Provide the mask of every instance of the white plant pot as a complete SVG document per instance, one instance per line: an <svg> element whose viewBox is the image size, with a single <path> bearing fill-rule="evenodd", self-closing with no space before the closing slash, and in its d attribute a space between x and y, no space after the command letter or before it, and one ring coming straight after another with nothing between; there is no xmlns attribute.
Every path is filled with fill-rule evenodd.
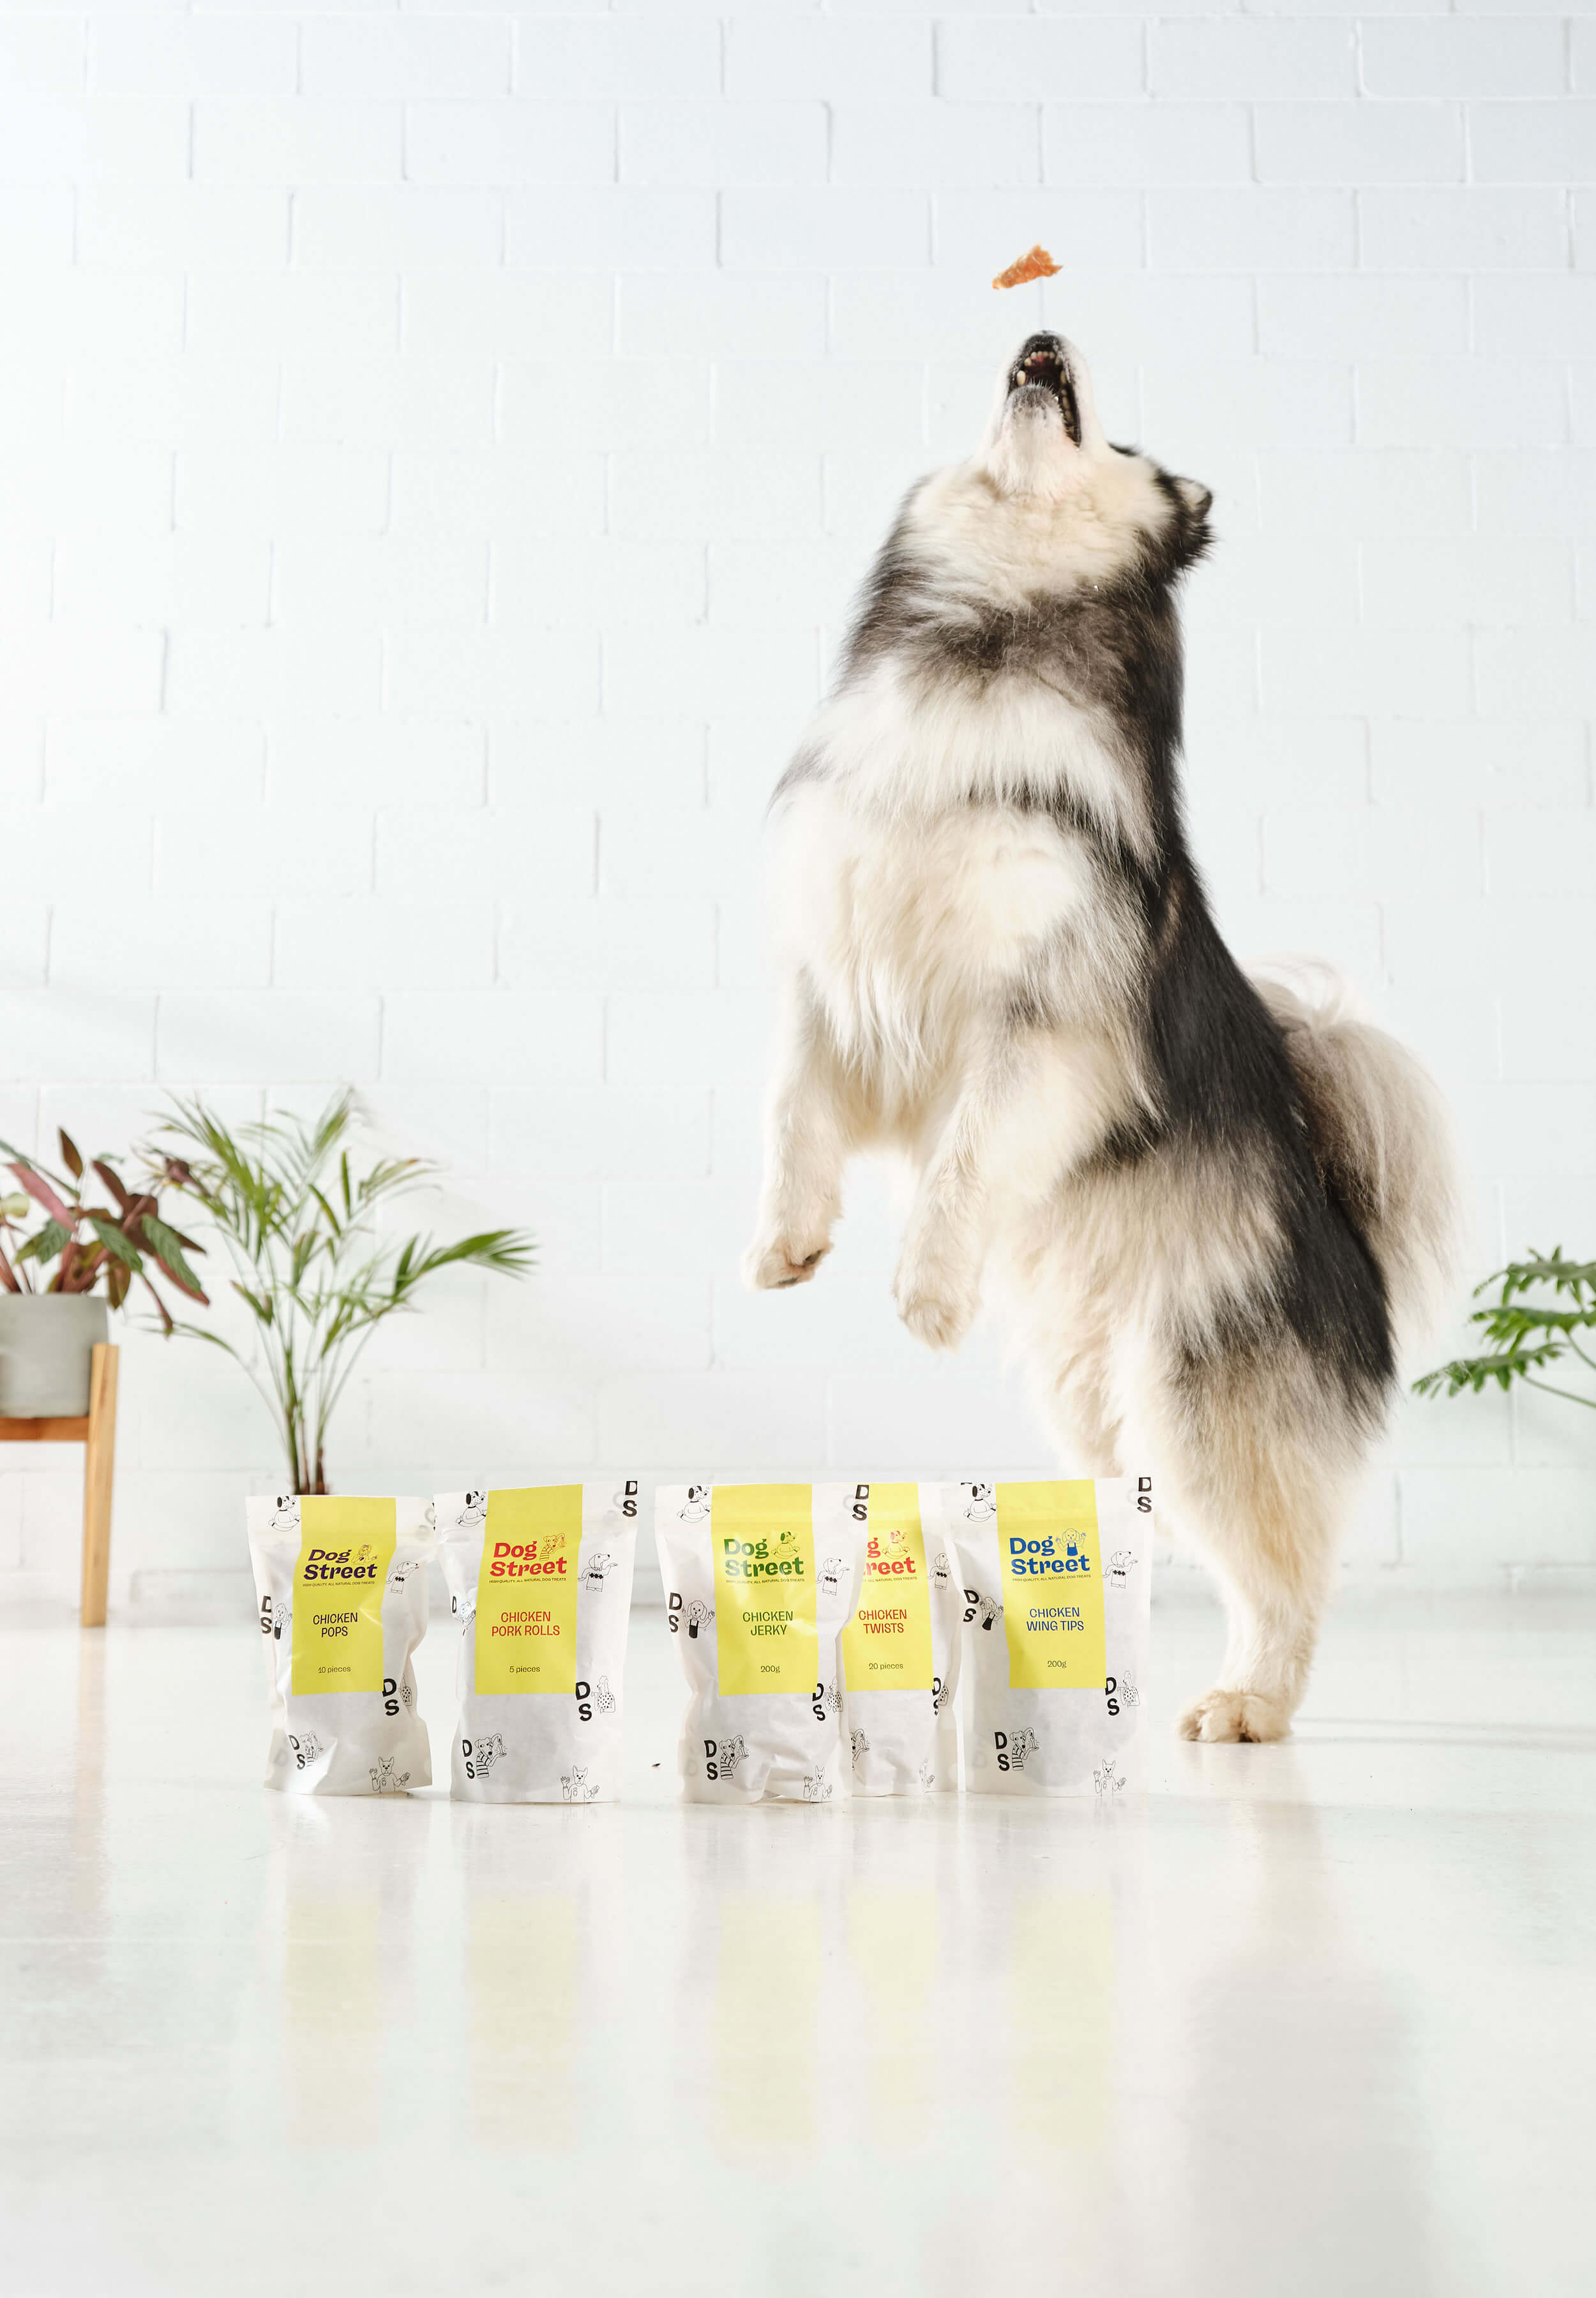
<svg viewBox="0 0 1596 2298"><path fill-rule="evenodd" d="M0 1418L80 1417L88 1411L93 1347L109 1338L106 1300L95 1295L0 1294Z"/></svg>

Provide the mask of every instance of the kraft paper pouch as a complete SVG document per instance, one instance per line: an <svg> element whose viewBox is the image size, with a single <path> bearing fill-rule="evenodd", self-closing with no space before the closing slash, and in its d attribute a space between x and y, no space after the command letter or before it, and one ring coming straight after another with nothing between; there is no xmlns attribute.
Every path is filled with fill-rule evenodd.
<svg viewBox="0 0 1596 2298"><path fill-rule="evenodd" d="M849 1772L840 1730L838 1639L852 1610L859 1528L851 1518L852 1487L840 1485L697 1485L658 1488L655 1526L668 1616L690 1688L678 1758L683 1794L690 1800L742 1803L766 1798L821 1802L848 1792Z"/></svg>
<svg viewBox="0 0 1596 2298"><path fill-rule="evenodd" d="M397 1794L431 1784L427 1730L418 1715L411 1656L426 1632L428 1603L426 1566L434 1548L430 1505L420 1499L284 1497L247 1500L249 1538L268 1671L272 1728L265 1785L294 1794Z"/></svg>
<svg viewBox="0 0 1596 2298"><path fill-rule="evenodd" d="M584 1803L618 1799L621 1783L623 1689L635 1549L639 1484L632 1479L622 1484L484 1490L439 1495L434 1503L441 1558L459 1632L458 1674L459 1714L451 1757L451 1795L483 1803Z"/></svg>
<svg viewBox="0 0 1596 2298"><path fill-rule="evenodd" d="M1094 1795L1104 1800L1143 1783L1153 1505L1151 1477L922 1486L927 1544L946 1539L958 1558L963 1594L964 1783L972 1791L1031 1795Z"/></svg>
<svg viewBox="0 0 1596 2298"><path fill-rule="evenodd" d="M959 1669L962 1592L956 1560L947 1543L926 1539L917 1484L873 1482L853 1487L849 1510L863 1535L856 1609L841 1637L844 1726L849 1746L854 1791L864 1795L912 1795L958 1789L956 1694Z"/></svg>

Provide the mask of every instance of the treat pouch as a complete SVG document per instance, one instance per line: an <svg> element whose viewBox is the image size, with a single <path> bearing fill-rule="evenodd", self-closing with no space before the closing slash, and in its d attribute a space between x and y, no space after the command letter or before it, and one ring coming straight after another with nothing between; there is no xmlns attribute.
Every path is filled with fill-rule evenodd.
<svg viewBox="0 0 1596 2298"><path fill-rule="evenodd" d="M864 1795L909 1795L956 1790L958 1784L956 1696L959 1672L962 1592L956 1559L945 1538L926 1540L918 1484L874 1481L853 1486L848 1507L860 1535L856 1608L841 1636L844 1727L849 1750L854 1792Z"/></svg>
<svg viewBox="0 0 1596 2298"><path fill-rule="evenodd" d="M635 1551L640 1484L632 1478L618 1484L472 1490L437 1496L434 1504L442 1562L458 1627L459 1719L451 1754L451 1795L483 1803L586 1803L617 1800L621 1785L623 1690Z"/></svg>
<svg viewBox="0 0 1596 2298"><path fill-rule="evenodd" d="M850 1776L841 1732L838 1640L853 1609L859 1528L852 1516L853 1487L841 1484L732 1485L699 1484L657 1490L656 1530L670 1631L687 1677L689 1697L678 1751L682 1793L690 1800L743 1804L765 1798L823 1802L848 1792Z"/></svg>
<svg viewBox="0 0 1596 2298"><path fill-rule="evenodd" d="M1031 1795L1081 1795L1105 1800L1143 1783L1151 1554L1154 1527L1152 1477L1135 1476L1112 1479L945 1484L921 1488L929 1539L947 1540L958 1560L963 1596L964 1785L971 1791Z"/></svg>
<svg viewBox="0 0 1596 2298"><path fill-rule="evenodd" d="M425 1635L429 1611L426 1566L434 1548L430 1504L419 1499L286 1496L247 1500L248 1531L269 1682L271 1727L266 1786L291 1793L363 1795L400 1793L431 1785L427 1730L418 1713L411 1657Z"/></svg>

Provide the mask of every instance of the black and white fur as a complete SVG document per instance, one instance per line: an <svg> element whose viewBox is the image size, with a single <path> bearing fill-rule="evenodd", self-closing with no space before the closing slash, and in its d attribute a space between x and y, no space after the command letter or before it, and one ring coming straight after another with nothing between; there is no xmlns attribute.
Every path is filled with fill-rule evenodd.
<svg viewBox="0 0 1596 2298"><path fill-rule="evenodd" d="M1301 1701L1349 1490L1393 1396L1398 1347L1451 1279L1459 1198L1445 1112L1428 1078L1395 1042L1355 1019L1328 968L1272 980L1243 972L1220 938L1185 839L1178 790L1183 658L1175 588L1210 545L1209 491L1105 440L1080 355L1060 336L1036 335L1005 368L978 453L913 490L868 578L834 689L812 723L773 799L778 930L786 998L770 1102L763 1203L744 1274L760 1288L806 1281L830 1247L846 1161L868 1148L903 1152L917 1176L894 1292L906 1324L936 1347L961 1340L988 1279L1000 1293L1065 1464L1076 1473L1154 1472L1162 1521L1203 1549L1225 1584L1231 1633L1220 1680L1181 1720L1188 1738L1276 1739Z"/></svg>

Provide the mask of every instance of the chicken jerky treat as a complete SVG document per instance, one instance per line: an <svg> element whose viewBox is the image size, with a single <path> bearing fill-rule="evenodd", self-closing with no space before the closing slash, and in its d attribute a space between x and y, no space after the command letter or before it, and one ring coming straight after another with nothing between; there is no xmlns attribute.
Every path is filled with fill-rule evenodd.
<svg viewBox="0 0 1596 2298"><path fill-rule="evenodd" d="M430 1506L419 1499L289 1496L247 1500L250 1545L268 1669L272 1730L265 1785L291 1793L365 1795L405 1792L431 1783L430 1742L418 1712L411 1656L426 1633L429 1608L426 1566L434 1549Z"/></svg>
<svg viewBox="0 0 1596 2298"><path fill-rule="evenodd" d="M865 1795L915 1794L958 1788L956 1708L962 1596L956 1565L946 1545L928 1544L922 1529L918 1485L874 1482L854 1486L849 1510L864 1534L855 1614L842 1633L843 1724L849 1747L854 1790Z"/></svg>
<svg viewBox="0 0 1596 2298"><path fill-rule="evenodd" d="M477 1802L585 1803L619 1798L621 1781L623 1686L634 1561L639 1484L630 1479L620 1484L480 1490L439 1495L434 1503L442 1561L459 1631L458 1670L459 1715L451 1757L451 1795Z"/></svg>
<svg viewBox="0 0 1596 2298"><path fill-rule="evenodd" d="M1061 268L1038 243L994 278L992 284L994 289L1007 289L1041 278L1056 276Z"/></svg>
<svg viewBox="0 0 1596 2298"><path fill-rule="evenodd" d="M676 1640L690 1694L678 1755L683 1795L690 1800L749 1802L765 1798L821 1802L849 1790L840 1726L838 1639L851 1612L859 1529L851 1517L852 1488L840 1485L692 1485L657 1491L656 1528L670 1631Z"/></svg>
<svg viewBox="0 0 1596 2298"><path fill-rule="evenodd" d="M963 1591L964 1785L974 1792L1115 1796L1124 1786L1141 1787L1154 1506L1151 1477L922 1487L928 1544L946 1540L957 1556Z"/></svg>

